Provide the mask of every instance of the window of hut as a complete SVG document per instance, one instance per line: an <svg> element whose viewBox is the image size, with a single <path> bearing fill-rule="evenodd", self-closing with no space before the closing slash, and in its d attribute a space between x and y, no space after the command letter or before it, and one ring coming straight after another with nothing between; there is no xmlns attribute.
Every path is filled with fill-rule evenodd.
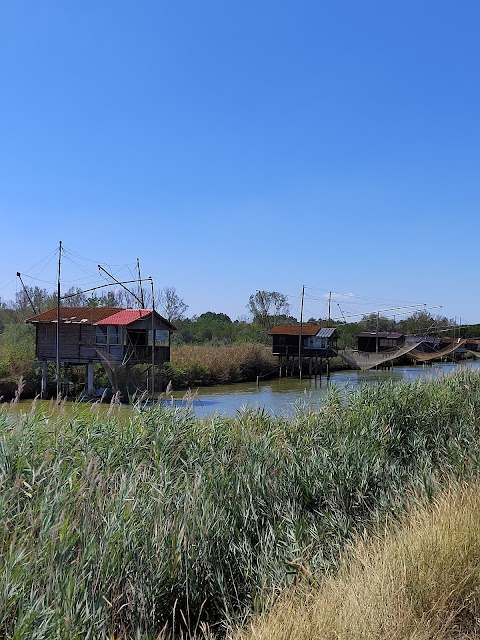
<svg viewBox="0 0 480 640"><path fill-rule="evenodd" d="M108 343L111 345L119 345L120 343L120 327L118 326L109 326L108 329Z"/></svg>
<svg viewBox="0 0 480 640"><path fill-rule="evenodd" d="M96 343L99 344L107 344L107 327L105 326L98 326L97 324L96 329Z"/></svg>

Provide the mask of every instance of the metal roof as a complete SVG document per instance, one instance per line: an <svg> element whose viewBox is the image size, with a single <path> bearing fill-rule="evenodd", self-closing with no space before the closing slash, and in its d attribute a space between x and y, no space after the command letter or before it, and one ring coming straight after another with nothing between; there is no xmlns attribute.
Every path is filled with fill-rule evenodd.
<svg viewBox="0 0 480 640"><path fill-rule="evenodd" d="M298 324L294 325L278 325L274 327L269 331L269 335L289 335L300 336L298 335L309 336L330 337L336 332L336 328L323 328L317 325L305 324L301 325Z"/></svg>
<svg viewBox="0 0 480 640"><path fill-rule="evenodd" d="M136 321L151 315L152 309L130 309L99 307L60 307L60 321L64 324L76 324L107 325L126 326ZM57 308L54 308L30 318L25 322L34 323L57 323ZM176 327L156 312L155 314L170 330L176 330Z"/></svg>
<svg viewBox="0 0 480 640"><path fill-rule="evenodd" d="M60 321L66 323L71 323L94 324L101 320L118 312L119 308L95 307L60 307ZM31 323L48 323L57 322L57 308L54 308L29 318L25 321Z"/></svg>
<svg viewBox="0 0 480 640"><path fill-rule="evenodd" d="M321 338L329 338L333 336L336 332L336 328L322 328L316 335Z"/></svg>
<svg viewBox="0 0 480 640"><path fill-rule="evenodd" d="M151 316L153 310L149 309L121 309L116 313L96 323L98 325L106 326L104 325L127 326L137 321ZM155 316L161 320L170 330L176 330L176 328L167 320L155 311Z"/></svg>
<svg viewBox="0 0 480 640"><path fill-rule="evenodd" d="M128 325L151 315L152 310L146 309L123 309L97 322L96 325L112 325L123 326Z"/></svg>

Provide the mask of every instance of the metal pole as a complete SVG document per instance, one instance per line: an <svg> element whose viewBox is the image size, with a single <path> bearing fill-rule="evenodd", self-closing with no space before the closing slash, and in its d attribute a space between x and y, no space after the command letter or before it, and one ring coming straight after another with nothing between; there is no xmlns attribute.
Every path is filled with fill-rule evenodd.
<svg viewBox="0 0 480 640"><path fill-rule="evenodd" d="M304 297L304 293L305 285L303 285L302 288L301 306L300 321L300 326L299 343L298 347L299 361L299 379L302 380L302 362L301 358L302 348L302 342L303 320L303 315Z"/></svg>
<svg viewBox="0 0 480 640"><path fill-rule="evenodd" d="M144 309L145 307L144 294L143 290L141 274L140 267L140 262L138 257L137 260L137 266L140 288L141 308Z"/></svg>
<svg viewBox="0 0 480 640"><path fill-rule="evenodd" d="M62 240L59 243L58 275L57 282L57 320L56 343L56 366L57 388L57 401L61 395L60 364L60 309L61 287L60 283L61 269Z"/></svg>
<svg viewBox="0 0 480 640"><path fill-rule="evenodd" d="M116 283L120 285L129 293L136 299L139 304L142 304L142 302L138 296L126 287L125 287L123 283L119 281L111 274L104 268L100 265L98 265L98 270L102 271L108 275ZM132 282L136 282L134 279Z"/></svg>
<svg viewBox="0 0 480 640"><path fill-rule="evenodd" d="M152 358L151 367L151 386L152 400L154 395L155 389L155 369L154 371L155 363L155 317L154 319L155 312L154 291L154 287L153 280L150 276L151 287L152 303L152 320L151 324L152 330L152 353L151 360Z"/></svg>
<svg viewBox="0 0 480 640"><path fill-rule="evenodd" d="M22 279L21 274L20 272L17 272L17 277L19 278L23 288L25 294L32 308L34 313L37 314L38 312L32 300L24 283Z"/></svg>

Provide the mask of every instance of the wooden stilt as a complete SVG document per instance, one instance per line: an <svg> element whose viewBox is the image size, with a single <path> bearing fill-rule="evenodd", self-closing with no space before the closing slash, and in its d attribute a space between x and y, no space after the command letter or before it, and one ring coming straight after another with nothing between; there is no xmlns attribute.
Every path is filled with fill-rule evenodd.
<svg viewBox="0 0 480 640"><path fill-rule="evenodd" d="M41 367L41 397L42 399L46 398L47 394L47 376L48 364L46 360L42 360Z"/></svg>

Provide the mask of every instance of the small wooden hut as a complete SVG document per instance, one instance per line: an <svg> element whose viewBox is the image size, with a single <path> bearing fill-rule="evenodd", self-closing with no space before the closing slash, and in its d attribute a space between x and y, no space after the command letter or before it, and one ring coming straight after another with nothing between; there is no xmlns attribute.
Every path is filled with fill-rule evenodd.
<svg viewBox="0 0 480 640"><path fill-rule="evenodd" d="M305 359L308 363L310 376L314 367L315 374L322 369L322 365L326 362L328 371L328 365L331 358L337 355L337 328L326 328L309 324L295 324L293 325L279 325L272 328L269 333L272 337L272 354L279 356L279 373L282 377L282 369L283 365L287 374L291 363L291 372L297 358L300 370Z"/></svg>

